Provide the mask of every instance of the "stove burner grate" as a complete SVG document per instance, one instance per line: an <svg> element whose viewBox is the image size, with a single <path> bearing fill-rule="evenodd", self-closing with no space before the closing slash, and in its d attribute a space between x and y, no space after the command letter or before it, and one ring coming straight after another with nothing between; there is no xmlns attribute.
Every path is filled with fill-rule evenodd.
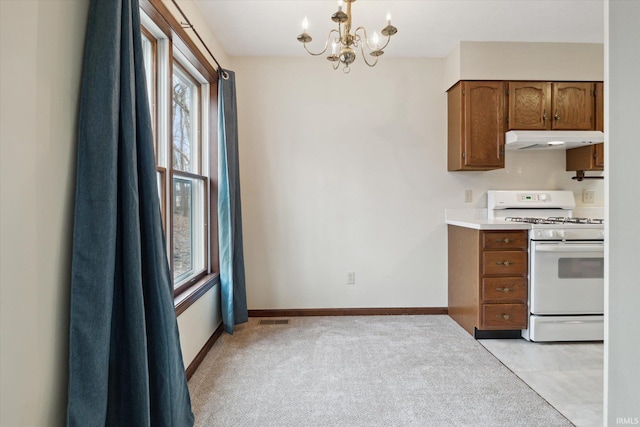
<svg viewBox="0 0 640 427"><path fill-rule="evenodd" d="M546 218L532 217L506 217L505 221L511 222L515 222L537 224L604 224L604 220L599 218L565 217L550 217Z"/></svg>

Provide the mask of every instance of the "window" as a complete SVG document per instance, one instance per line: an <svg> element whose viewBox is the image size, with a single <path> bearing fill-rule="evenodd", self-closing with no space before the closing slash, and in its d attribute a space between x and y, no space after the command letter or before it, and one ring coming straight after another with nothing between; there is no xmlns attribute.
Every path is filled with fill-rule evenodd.
<svg viewBox="0 0 640 427"><path fill-rule="evenodd" d="M217 179L217 168L209 168L213 143L211 128L216 125L216 118L211 116L210 104L215 96L217 80L211 66L198 61L198 53L182 41L174 43L172 27L154 21L141 10L142 44L149 99L153 120L157 167L157 180L167 243L168 258L172 273L175 297L179 296L216 273L217 263L210 255L212 242L217 245L215 229L210 229L210 223L217 227L215 220L216 208L211 212L210 188L213 180Z"/></svg>
<svg viewBox="0 0 640 427"><path fill-rule="evenodd" d="M199 128L198 111L199 85L185 72L178 66L174 65L173 69L172 94L173 120L173 132L172 149L173 169L185 172L197 173L199 169L198 164Z"/></svg>

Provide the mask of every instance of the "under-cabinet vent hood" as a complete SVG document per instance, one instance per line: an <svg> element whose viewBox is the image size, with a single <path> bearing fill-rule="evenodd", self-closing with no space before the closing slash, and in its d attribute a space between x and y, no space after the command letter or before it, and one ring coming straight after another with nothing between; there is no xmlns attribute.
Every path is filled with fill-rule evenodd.
<svg viewBox="0 0 640 427"><path fill-rule="evenodd" d="M563 150L604 142L604 134L600 131L523 131L514 130L505 133L505 146L506 150L548 150L552 149L559 150Z"/></svg>

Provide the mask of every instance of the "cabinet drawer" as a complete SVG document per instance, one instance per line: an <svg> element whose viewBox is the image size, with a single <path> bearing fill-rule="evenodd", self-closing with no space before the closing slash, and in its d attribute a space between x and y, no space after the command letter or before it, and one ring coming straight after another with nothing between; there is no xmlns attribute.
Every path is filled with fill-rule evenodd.
<svg viewBox="0 0 640 427"><path fill-rule="evenodd" d="M482 275L510 275L514 276L521 275L526 275L527 271L527 252L519 251L486 251L482 253Z"/></svg>
<svg viewBox="0 0 640 427"><path fill-rule="evenodd" d="M527 279L524 277L500 277L498 278L486 278L482 279L481 297L484 302L526 302L527 298Z"/></svg>
<svg viewBox="0 0 640 427"><path fill-rule="evenodd" d="M503 330L524 329L527 327L527 306L524 304L484 304L482 307L482 329L499 329Z"/></svg>
<svg viewBox="0 0 640 427"><path fill-rule="evenodd" d="M482 249L523 249L527 247L527 231L505 231L503 232L483 232L482 237Z"/></svg>

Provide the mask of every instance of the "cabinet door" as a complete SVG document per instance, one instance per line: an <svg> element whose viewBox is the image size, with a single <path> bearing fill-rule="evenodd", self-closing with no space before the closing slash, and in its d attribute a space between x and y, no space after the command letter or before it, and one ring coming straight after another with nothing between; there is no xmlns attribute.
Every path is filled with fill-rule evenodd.
<svg viewBox="0 0 640 427"><path fill-rule="evenodd" d="M509 130L544 130L550 128L551 110L551 84L546 82L509 82L508 98L509 106L508 124Z"/></svg>
<svg viewBox="0 0 640 427"><path fill-rule="evenodd" d="M575 148L566 150L566 171L600 171L604 170L604 144L598 144Z"/></svg>
<svg viewBox="0 0 640 427"><path fill-rule="evenodd" d="M602 82L596 82L595 85L595 130L604 131L604 94L603 92L604 86Z"/></svg>
<svg viewBox="0 0 640 427"><path fill-rule="evenodd" d="M594 114L595 110L594 89L594 83L585 82L552 83L552 106L553 112L552 129L563 130L593 130L595 126Z"/></svg>
<svg viewBox="0 0 640 427"><path fill-rule="evenodd" d="M464 106L464 149L463 153L464 165L470 169L477 167L487 169L504 168L504 118L505 86L504 82L496 81L487 81L485 82L464 82L463 90Z"/></svg>
<svg viewBox="0 0 640 427"><path fill-rule="evenodd" d="M595 152L594 159L594 169L600 170L604 170L604 144L602 143L600 144L596 144L594 147Z"/></svg>

